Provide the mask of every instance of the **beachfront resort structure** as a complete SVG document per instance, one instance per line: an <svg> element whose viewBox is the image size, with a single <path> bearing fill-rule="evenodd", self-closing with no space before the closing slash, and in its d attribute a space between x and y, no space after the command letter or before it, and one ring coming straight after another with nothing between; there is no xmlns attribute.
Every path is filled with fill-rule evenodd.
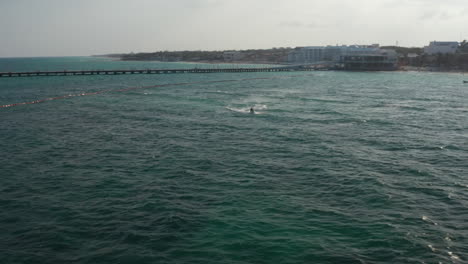
<svg viewBox="0 0 468 264"><path fill-rule="evenodd" d="M292 64L313 65L325 64L330 65L337 69L350 70L396 70L398 58L397 53L393 50L381 49L377 43L372 45L361 45L339 46L314 46L297 48L288 54L288 63Z"/></svg>
<svg viewBox="0 0 468 264"><path fill-rule="evenodd" d="M429 55L442 54L455 54L459 46L459 43L455 41L431 41L429 45L424 47L424 53Z"/></svg>

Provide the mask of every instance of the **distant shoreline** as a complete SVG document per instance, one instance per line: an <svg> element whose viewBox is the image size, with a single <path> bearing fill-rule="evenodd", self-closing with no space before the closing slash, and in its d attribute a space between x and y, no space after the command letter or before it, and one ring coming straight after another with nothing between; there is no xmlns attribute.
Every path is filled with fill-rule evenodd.
<svg viewBox="0 0 468 264"><path fill-rule="evenodd" d="M210 61L206 60L196 61L167 61L155 60L147 59L149 60L126 59L122 59L122 57L115 56L97 55L93 55L93 57L99 57L111 59L115 61L124 61L147 62L175 63L199 64L220 65L226 65L233 64L240 65L244 64L259 65L273 65L277 66L284 65L292 65L287 63L272 62L264 61L234 61L230 62L222 61ZM452 70L448 69L441 69L436 67L424 66L426 67L406 66L401 66L395 71L400 72L419 72L452 73L459 73L463 74L468 73L468 71L464 71L459 69Z"/></svg>
<svg viewBox="0 0 468 264"><path fill-rule="evenodd" d="M151 62L172 63L177 63L198 64L196 63L205 64L252 64L273 65L290 65L286 63L273 62L263 61L234 61L230 62L222 61L211 61L207 60L193 61L182 61L184 60L176 61L164 61L160 60L144 59L146 60L140 59L142 60L134 59L123 59L120 57L115 56L99 55L93 55L90 57L98 57L111 59L115 61L124 61L145 62Z"/></svg>
<svg viewBox="0 0 468 264"><path fill-rule="evenodd" d="M464 71L459 69L449 70L451 69L438 69L435 67L424 67L406 66L402 66L396 71L407 72L430 72L439 73L437 72L444 73L459 73L463 74L468 73L468 71Z"/></svg>
<svg viewBox="0 0 468 264"><path fill-rule="evenodd" d="M203 64L221 64L219 65L226 64L251 64L272 65L290 65L285 63L272 62L268 62L248 61L235 61L231 62L221 61L205 61L207 60L199 61L171 61L151 60L126 60L118 59L116 60L123 61L146 61L151 62L172 63L179 63L198 64L196 63Z"/></svg>

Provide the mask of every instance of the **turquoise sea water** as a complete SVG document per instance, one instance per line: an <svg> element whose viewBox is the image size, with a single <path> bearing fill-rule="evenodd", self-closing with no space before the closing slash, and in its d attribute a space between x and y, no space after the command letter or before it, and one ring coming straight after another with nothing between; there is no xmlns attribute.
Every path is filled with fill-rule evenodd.
<svg viewBox="0 0 468 264"><path fill-rule="evenodd" d="M0 78L0 105L25 102L66 95L112 90L101 94L75 97L0 109L0 263L468 263L468 85L462 83L468 76L460 74L405 72L359 73L358 72L324 72L142 75ZM84 69L186 68L194 64L143 62L121 62L98 58L35 58L31 59L0 59L0 71ZM185 85L155 86L177 83L194 83ZM153 87L123 91L117 89L147 87ZM252 105L257 114L247 113Z"/></svg>

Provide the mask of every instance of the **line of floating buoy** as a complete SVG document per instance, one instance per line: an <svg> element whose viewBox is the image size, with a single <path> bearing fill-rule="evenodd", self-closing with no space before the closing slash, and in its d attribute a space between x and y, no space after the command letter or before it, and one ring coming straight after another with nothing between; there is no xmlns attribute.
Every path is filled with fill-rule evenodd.
<svg viewBox="0 0 468 264"><path fill-rule="evenodd" d="M220 83L227 82L233 82L253 80L261 80L274 79L285 78L283 77L259 77L255 78L232 79L211 81L187 82L183 83L161 84L159 85L144 86L125 88L113 90L112 89L104 90L93 92L82 93L76 94L71 94L60 96L53 97L37 100L26 102L17 103L2 105L0 105L0 108L6 108L24 105L43 103L44 102L63 99L66 99L74 97L87 96L113 92L123 92L140 89L156 88L161 87L178 86L198 84ZM305 75L296 75L292 76L285 76L289 78L305 76Z"/></svg>

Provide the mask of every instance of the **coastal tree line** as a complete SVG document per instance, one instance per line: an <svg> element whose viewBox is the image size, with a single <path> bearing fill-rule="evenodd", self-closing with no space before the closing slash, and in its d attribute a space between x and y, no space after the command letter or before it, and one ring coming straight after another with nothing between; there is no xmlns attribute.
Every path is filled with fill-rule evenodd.
<svg viewBox="0 0 468 264"><path fill-rule="evenodd" d="M189 62L213 62L211 63L227 62L224 53L227 51L157 51L159 52L143 53L115 54L111 56L120 58L122 60L152 60L166 62L188 61ZM254 49L235 51L233 52L238 52L240 56L234 62L255 63L282 63L286 61L288 53L293 49L290 48L274 48L270 49Z"/></svg>

